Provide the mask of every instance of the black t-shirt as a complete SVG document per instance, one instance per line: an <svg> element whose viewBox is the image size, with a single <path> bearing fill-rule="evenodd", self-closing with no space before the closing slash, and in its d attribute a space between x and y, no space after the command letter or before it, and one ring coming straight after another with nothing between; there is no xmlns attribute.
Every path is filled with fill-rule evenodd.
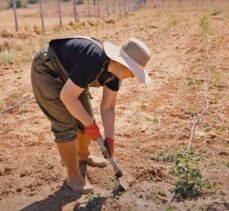
<svg viewBox="0 0 229 211"><path fill-rule="evenodd" d="M54 39L49 43L52 48L55 52L57 57L62 65L66 70L69 74L69 77L74 83L82 88L86 88L97 78L100 85L106 85L110 89L114 91L118 91L120 86L120 80L114 75L108 71L109 59L101 48L95 43L88 39L80 38L67 38L65 39Z"/></svg>

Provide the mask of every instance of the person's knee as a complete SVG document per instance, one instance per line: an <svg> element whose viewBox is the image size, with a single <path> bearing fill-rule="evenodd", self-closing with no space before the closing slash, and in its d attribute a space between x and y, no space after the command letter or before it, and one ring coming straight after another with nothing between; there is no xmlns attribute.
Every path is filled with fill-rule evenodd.
<svg viewBox="0 0 229 211"><path fill-rule="evenodd" d="M91 141L91 138L86 134L82 131L78 130L77 133L77 140L79 140L79 142L87 143Z"/></svg>
<svg viewBox="0 0 229 211"><path fill-rule="evenodd" d="M77 134L75 130L74 131L70 131L58 132L54 132L55 140L56 143L61 143L72 142L76 140L77 138Z"/></svg>

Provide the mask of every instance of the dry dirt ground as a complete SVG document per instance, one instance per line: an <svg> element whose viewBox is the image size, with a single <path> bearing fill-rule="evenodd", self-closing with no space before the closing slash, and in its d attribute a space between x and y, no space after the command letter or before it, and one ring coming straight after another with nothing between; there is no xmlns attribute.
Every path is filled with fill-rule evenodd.
<svg viewBox="0 0 229 211"><path fill-rule="evenodd" d="M45 42L52 37L75 34L89 35L118 44L129 36L134 36L145 41L152 51L152 58L147 67L153 81L149 86L139 85L133 78L123 81L117 103L116 130L116 149L115 156L124 172L131 181L131 186L128 191L124 192L119 191L110 166L103 169L87 167L87 178L94 185L95 193L88 196L79 196L72 193L64 184L66 173L61 163L50 129L49 123L33 100L0 115L0 210L6 211L17 210L29 211L34 210L133 210L162 210L170 196L174 187L175 179L170 170L172 163L167 157L173 153L179 146L187 145L192 124L198 113L204 108L203 93L204 74L206 77L206 92L209 105L208 111L197 127L193 139L193 149L201 155L200 167L202 175L210 180L217 187L213 192L203 193L200 197L183 200L174 199L169 210L229 210L229 91L229 23L228 8L223 8L216 13L212 10L176 9L162 10L150 7L146 7L137 12L113 19L84 21L83 23L70 25L64 29L44 35L37 35L31 32L17 38L11 33L2 32L0 40L1 51L0 82L0 111L18 102L28 99L32 94L30 79L30 72L31 54ZM199 24L203 14L209 14L208 18L211 28L211 34L209 42L209 59L207 63L207 72L203 65L206 60L206 53ZM98 124L102 125L99 115L99 105L101 94L101 89L91 89L95 114ZM96 143L92 143L91 150L96 154L101 154Z"/></svg>

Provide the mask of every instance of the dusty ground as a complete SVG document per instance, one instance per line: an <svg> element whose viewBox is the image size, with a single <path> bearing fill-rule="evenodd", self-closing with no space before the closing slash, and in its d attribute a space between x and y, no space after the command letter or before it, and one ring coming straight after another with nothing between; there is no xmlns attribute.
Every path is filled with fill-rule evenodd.
<svg viewBox="0 0 229 211"><path fill-rule="evenodd" d="M41 36L30 33L26 34L26 39L10 38L1 33L1 37L0 96L0 110L32 96L30 81L30 55L51 37L73 34L83 34L97 37L104 40L109 40L118 44L127 37L134 36L145 41L151 49L153 55L147 68L153 80L152 84L148 86L138 85L134 79L123 81L117 103L116 138L116 149L115 156L126 175L133 182L128 192L119 192L110 167L100 169L88 167L88 178L95 188L95 194L87 196L78 196L74 194L64 185L65 171L60 162L50 129L49 123L43 115L34 100L0 115L0 209L5 211L16 210L123 210L162 210L170 196L175 182L174 176L170 172L171 162L165 158L176 150L178 146L187 145L191 126L196 116L204 107L202 96L203 92L203 78L205 71L203 66L206 56L199 24L203 13L210 14L209 19L212 30L209 53L210 58L207 64L208 71L206 80L207 88L207 97L210 105L207 113L198 125L193 140L193 147L195 151L201 154L201 173L217 186L216 191L209 193L205 193L197 198L180 201L175 199L170 206L171 210L229 210L229 171L228 167L229 149L229 56L229 23L228 9L224 8L216 15L210 10L183 10L177 9L163 10L146 7L134 14L130 14L117 19L112 19L100 21L94 20L78 25L71 26L57 32ZM91 89L95 114L97 120L100 125L99 108L101 89ZM91 149L96 154L100 154L97 144L93 143ZM3 56L3 51L8 53Z"/></svg>

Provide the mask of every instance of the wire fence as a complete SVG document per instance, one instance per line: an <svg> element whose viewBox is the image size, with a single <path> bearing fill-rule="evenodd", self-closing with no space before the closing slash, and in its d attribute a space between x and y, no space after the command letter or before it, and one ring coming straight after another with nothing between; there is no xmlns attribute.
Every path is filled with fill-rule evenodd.
<svg viewBox="0 0 229 211"><path fill-rule="evenodd" d="M16 0L13 0L13 10L15 26L15 30L18 31L20 30L19 24L20 22L28 25L28 21L39 18L40 15L40 19L43 33L46 29L46 24L50 21L55 23L62 27L64 26L64 20L68 21L73 19L75 22L79 22L82 18L103 18L110 17L116 15L121 15L125 14L129 12L133 12L144 6L146 0L73 0L65 1L57 0L53 1L45 0L40 0L37 4L29 5L25 8L19 8L21 9L16 8ZM27 18L27 23L25 22ZM56 22L58 19L58 23Z"/></svg>
<svg viewBox="0 0 229 211"><path fill-rule="evenodd" d="M209 7L229 5L229 0L148 0L147 3L147 5L155 8L166 8L175 7L186 8L184 7L190 8L194 8Z"/></svg>
<svg viewBox="0 0 229 211"><path fill-rule="evenodd" d="M0 15L0 19L7 21L2 22L2 27L0 22L0 28L10 27L15 27L15 30L18 31L23 28L35 27L36 28L41 28L41 31L45 32L52 26L58 27L62 27L66 25L70 22L78 22L86 18L105 18L122 15L127 13L134 12L139 9L145 5L149 8L161 8L178 7L183 8L188 7L188 8L192 7L196 8L206 6L211 7L220 5L229 4L229 0L40 0L35 4L27 4L26 8L16 8L16 1L18 0L13 0L13 13L11 9L3 11L7 13L4 17ZM2 15L4 14L1 10Z"/></svg>

